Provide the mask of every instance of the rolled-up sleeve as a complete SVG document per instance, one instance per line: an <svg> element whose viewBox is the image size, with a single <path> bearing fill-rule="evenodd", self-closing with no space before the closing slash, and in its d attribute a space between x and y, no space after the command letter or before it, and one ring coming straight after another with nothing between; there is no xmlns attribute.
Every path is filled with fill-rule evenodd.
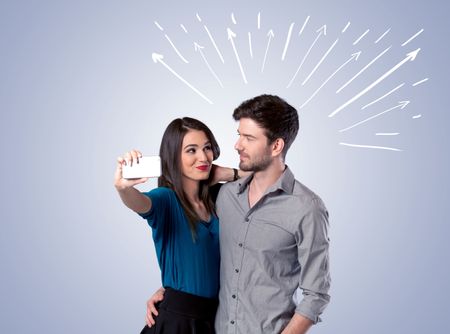
<svg viewBox="0 0 450 334"><path fill-rule="evenodd" d="M299 283L300 290L302 288L303 297L299 302L296 308L296 313L305 316L315 323L321 321L319 316L328 304L330 300L329 290L331 281L329 266L329 244L330 240L328 234L329 226L328 217L328 213L322 201L318 197L311 200L311 205L302 218L299 224L297 233L298 259L301 269Z"/></svg>

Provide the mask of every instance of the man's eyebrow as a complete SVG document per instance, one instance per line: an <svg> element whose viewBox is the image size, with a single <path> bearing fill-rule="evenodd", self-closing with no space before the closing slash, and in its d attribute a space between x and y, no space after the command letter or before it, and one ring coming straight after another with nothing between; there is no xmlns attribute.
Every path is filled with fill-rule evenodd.
<svg viewBox="0 0 450 334"><path fill-rule="evenodd" d="M256 140L256 137L250 134L242 133L238 131L240 130L237 130L237 133L240 135L247 137L255 138Z"/></svg>

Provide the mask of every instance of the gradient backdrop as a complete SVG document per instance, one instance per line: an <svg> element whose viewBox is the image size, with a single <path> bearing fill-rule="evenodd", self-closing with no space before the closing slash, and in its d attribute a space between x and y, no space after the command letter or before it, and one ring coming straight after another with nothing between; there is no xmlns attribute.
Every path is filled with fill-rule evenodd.
<svg viewBox="0 0 450 334"><path fill-rule="evenodd" d="M131 148L138 148L146 154L157 154L163 130L173 118L186 115L201 119L211 127L223 149L218 164L237 166L238 158L232 147L237 134L231 111L243 100L262 93L277 93L299 109L302 129L286 160L298 179L323 197L331 216L332 301L323 316L324 322L314 327L310 333L449 333L449 261L448 225L449 188L448 109L448 5L443 1L230 1L17 1L0 2L0 120L1 133L0 333L137 333L144 324L145 300L161 284L149 228L144 221L123 206L112 185L116 158ZM392 73L332 118L327 116L392 69ZM399 105L399 101L411 101L404 109L395 108L345 132L339 130ZM335 92L388 47L392 46L340 92ZM402 151L343 146L338 143L391 147ZM407 53L422 48L414 61L405 60ZM151 61L154 52L164 55L164 64ZM361 111L361 108L401 85L397 90ZM327 35L318 37L317 30L326 23ZM302 62L302 66L290 88L286 87ZM227 27L237 35L233 40L227 40ZM153 179L141 189L150 189L156 185ZM194 49L194 41L203 46L202 53ZM220 51L223 63L209 36L206 28ZM358 59L347 60L357 51L362 51ZM244 83L237 56L248 83ZM214 103L209 104L193 87ZM313 99L299 108L319 88ZM387 137L376 133L399 133ZM177 55L169 40L185 60ZM333 45L318 67L314 68ZM249 32L252 44L250 55Z"/></svg>

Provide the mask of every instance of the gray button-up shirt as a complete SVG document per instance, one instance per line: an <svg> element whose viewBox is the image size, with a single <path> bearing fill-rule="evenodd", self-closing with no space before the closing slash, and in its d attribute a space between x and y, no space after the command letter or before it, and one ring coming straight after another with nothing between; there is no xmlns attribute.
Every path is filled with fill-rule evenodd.
<svg viewBox="0 0 450 334"><path fill-rule="evenodd" d="M217 333L237 333L241 334L258 333L278 333L285 327L296 312L316 322L329 301L328 291L330 286L329 263L328 213L321 199L297 180L288 167L283 174L274 185L270 187L259 201L251 208L249 207L248 186L253 176L223 185L217 199L217 211L220 221L220 246L221 256L219 305L215 325ZM303 292L303 297L296 306L293 296L299 286Z"/></svg>

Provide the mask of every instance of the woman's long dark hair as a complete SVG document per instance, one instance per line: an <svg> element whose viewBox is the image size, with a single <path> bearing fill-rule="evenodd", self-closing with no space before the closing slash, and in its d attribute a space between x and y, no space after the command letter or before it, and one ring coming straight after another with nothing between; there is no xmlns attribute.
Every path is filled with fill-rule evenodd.
<svg viewBox="0 0 450 334"><path fill-rule="evenodd" d="M162 138L160 149L160 153L162 173L158 180L158 186L172 189L176 194L181 203L190 226L194 240L196 235L196 225L200 218L189 201L183 189L182 180L182 173L181 158L182 144L184 137L188 131L193 130L203 131L210 142L213 154L213 160L216 160L220 154L220 149L211 130L205 124L198 120L187 117L174 119L167 127ZM199 197L205 206L206 210L210 213L214 213L214 204L210 196L209 189L211 174L209 179L200 181Z"/></svg>

